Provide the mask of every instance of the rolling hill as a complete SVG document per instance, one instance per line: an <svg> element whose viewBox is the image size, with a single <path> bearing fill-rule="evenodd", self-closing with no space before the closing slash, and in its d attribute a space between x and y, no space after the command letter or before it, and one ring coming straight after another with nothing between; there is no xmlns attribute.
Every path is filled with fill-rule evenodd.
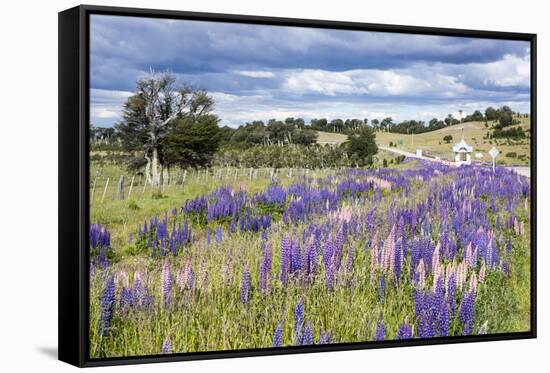
<svg viewBox="0 0 550 373"><path fill-rule="evenodd" d="M530 139L516 141L504 139L486 139L482 138L492 129L490 124L488 129L483 122L467 122L441 129L416 135L412 135L384 132L376 132L376 141L379 146L395 146L399 149L414 152L418 149L422 149L425 155L434 156L451 160L455 158L451 146L462 139L462 135L468 144L474 147L474 153L481 153L483 161L489 162L491 158L487 152L494 146L502 153L497 158L497 163L509 165L513 164L522 165L528 164L530 159ZM319 132L317 143L322 144L339 144L347 141L347 135L335 133ZM525 131L530 129L530 118L521 118L521 125ZM452 136L452 143L447 143L442 139L448 135ZM516 157L507 156L511 153L516 153Z"/></svg>

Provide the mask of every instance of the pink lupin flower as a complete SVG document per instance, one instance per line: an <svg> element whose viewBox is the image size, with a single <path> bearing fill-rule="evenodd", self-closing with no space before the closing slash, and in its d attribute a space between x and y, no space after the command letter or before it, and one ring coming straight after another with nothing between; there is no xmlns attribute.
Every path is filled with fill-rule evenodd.
<svg viewBox="0 0 550 373"><path fill-rule="evenodd" d="M514 229L514 233L517 235L521 234L520 233L520 229L519 222L517 218L518 217L514 217L513 223Z"/></svg>
<svg viewBox="0 0 550 373"><path fill-rule="evenodd" d="M394 224L384 244L383 251L382 270L385 271L393 269L393 263L395 256L395 226Z"/></svg>
<svg viewBox="0 0 550 373"><path fill-rule="evenodd" d="M477 286L478 282L477 277L475 272L471 274L469 286L469 291L475 293L477 290Z"/></svg>
<svg viewBox="0 0 550 373"><path fill-rule="evenodd" d="M425 267L423 259L421 258L417 266L416 271L418 281L417 282L418 285L422 290L425 286Z"/></svg>
<svg viewBox="0 0 550 373"><path fill-rule="evenodd" d="M169 265L167 260L165 258L162 269L161 278L163 294L163 300L165 304L166 305L170 304L169 303L171 293L172 281L172 276Z"/></svg>
<svg viewBox="0 0 550 373"><path fill-rule="evenodd" d="M232 281L232 265L233 263L232 256L230 252L228 252L223 268L223 276L224 282L229 285Z"/></svg>
<svg viewBox="0 0 550 373"><path fill-rule="evenodd" d="M205 287L207 282L207 273L206 268L205 261L203 257L201 257L197 279L197 287L201 289Z"/></svg>
<svg viewBox="0 0 550 373"><path fill-rule="evenodd" d="M524 236L524 230L525 232L524 226L524 222L522 222L524 221L520 222L519 227L519 234L522 236Z"/></svg>
<svg viewBox="0 0 550 373"><path fill-rule="evenodd" d="M467 264L471 266L473 266L474 258L472 246L472 244L473 243L469 242L465 250L465 257L464 259Z"/></svg>
<svg viewBox="0 0 550 373"><path fill-rule="evenodd" d="M458 266L456 274L456 285L457 289L462 290L463 284L465 283L468 270L468 265L467 261L462 261Z"/></svg>
<svg viewBox="0 0 550 373"><path fill-rule="evenodd" d="M115 272L115 281L116 287L118 290L119 286L120 286L128 288L129 286L129 277L127 272L125 271L119 271Z"/></svg>
<svg viewBox="0 0 550 373"><path fill-rule="evenodd" d="M480 283L484 282L486 274L486 265L484 260L481 265L481 267L479 271L479 281Z"/></svg>
<svg viewBox="0 0 550 373"><path fill-rule="evenodd" d="M184 279L185 285L184 285L187 290L193 290L194 286L194 272L192 268L192 264L190 259L188 259L186 263L184 274Z"/></svg>
<svg viewBox="0 0 550 373"><path fill-rule="evenodd" d="M378 260L379 254L378 246L375 240L373 243L371 249L371 274L370 272L371 281L374 281L376 277L376 271L379 266Z"/></svg>
<svg viewBox="0 0 550 373"><path fill-rule="evenodd" d="M184 290L185 286L185 280L184 271L180 268L179 268L176 274L176 283L178 287L180 290Z"/></svg>
<svg viewBox="0 0 550 373"><path fill-rule="evenodd" d="M440 258L440 244L439 241L435 248L432 256L432 260L433 282L433 290L435 293L437 283L440 277L444 275L443 270L443 266L441 265Z"/></svg>

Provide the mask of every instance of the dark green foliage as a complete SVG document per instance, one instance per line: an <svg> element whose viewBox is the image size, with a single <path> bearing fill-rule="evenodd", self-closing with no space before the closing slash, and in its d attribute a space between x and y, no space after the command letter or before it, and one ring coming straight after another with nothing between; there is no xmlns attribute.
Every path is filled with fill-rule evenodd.
<svg viewBox="0 0 550 373"><path fill-rule="evenodd" d="M496 110L492 107L488 107L485 111L485 117L487 121L494 121L498 119L498 114Z"/></svg>
<svg viewBox="0 0 550 373"><path fill-rule="evenodd" d="M402 163L405 159L406 158L405 155L400 155L396 157L395 158L394 163L397 164L398 164Z"/></svg>
<svg viewBox="0 0 550 373"><path fill-rule="evenodd" d="M244 147L251 145L296 144L309 145L315 143L317 138L317 132L306 126L303 119L299 118L286 118L284 122L273 119L269 120L267 124L262 121L253 121L231 131L227 129L225 130L228 134L231 133L229 140L230 143ZM226 134L224 137L227 138Z"/></svg>
<svg viewBox="0 0 550 373"><path fill-rule="evenodd" d="M373 161L373 156L379 151L375 141L376 136L374 132L371 128L366 127L349 135L346 143L348 156L352 159L356 166L364 166L371 165Z"/></svg>
<svg viewBox="0 0 550 373"><path fill-rule="evenodd" d="M443 139L446 143L450 143L453 139L452 135L447 135L443 137Z"/></svg>
<svg viewBox="0 0 550 373"><path fill-rule="evenodd" d="M467 115L460 121L465 122L479 121L483 121L485 120L484 116L479 110L475 110L471 115Z"/></svg>
<svg viewBox="0 0 550 373"><path fill-rule="evenodd" d="M507 138L522 139L526 137L526 134L522 127L518 126L519 127L508 128L510 129L504 129L496 128L493 133L493 138Z"/></svg>
<svg viewBox="0 0 550 373"><path fill-rule="evenodd" d="M183 168L192 167L196 168L209 166L215 153L218 149L220 141L220 130L218 126L218 118L210 114L197 117L191 116L177 119L171 122L169 126L169 132L165 139L164 149L163 147L165 161L167 165L176 165Z"/></svg>

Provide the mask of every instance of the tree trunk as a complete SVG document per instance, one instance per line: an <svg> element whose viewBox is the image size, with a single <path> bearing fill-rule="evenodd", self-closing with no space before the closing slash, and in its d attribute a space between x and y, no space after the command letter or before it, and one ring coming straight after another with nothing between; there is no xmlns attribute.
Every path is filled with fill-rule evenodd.
<svg viewBox="0 0 550 373"><path fill-rule="evenodd" d="M153 155L151 163L152 177L152 183L153 187L158 186L156 187L160 186L159 162L158 150L155 146L152 150Z"/></svg>
<svg viewBox="0 0 550 373"><path fill-rule="evenodd" d="M147 161L145 169L145 186L148 182L151 186L152 185L151 168L151 160L150 158L146 153L145 157Z"/></svg>

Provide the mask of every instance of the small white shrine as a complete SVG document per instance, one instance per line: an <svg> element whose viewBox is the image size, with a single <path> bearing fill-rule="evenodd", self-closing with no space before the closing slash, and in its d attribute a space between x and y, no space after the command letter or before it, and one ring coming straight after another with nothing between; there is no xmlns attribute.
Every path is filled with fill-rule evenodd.
<svg viewBox="0 0 550 373"><path fill-rule="evenodd" d="M473 146L468 145L465 141L463 137L459 143L453 145L453 150L455 154L455 165L458 167L462 165L471 165L471 154L473 150Z"/></svg>

